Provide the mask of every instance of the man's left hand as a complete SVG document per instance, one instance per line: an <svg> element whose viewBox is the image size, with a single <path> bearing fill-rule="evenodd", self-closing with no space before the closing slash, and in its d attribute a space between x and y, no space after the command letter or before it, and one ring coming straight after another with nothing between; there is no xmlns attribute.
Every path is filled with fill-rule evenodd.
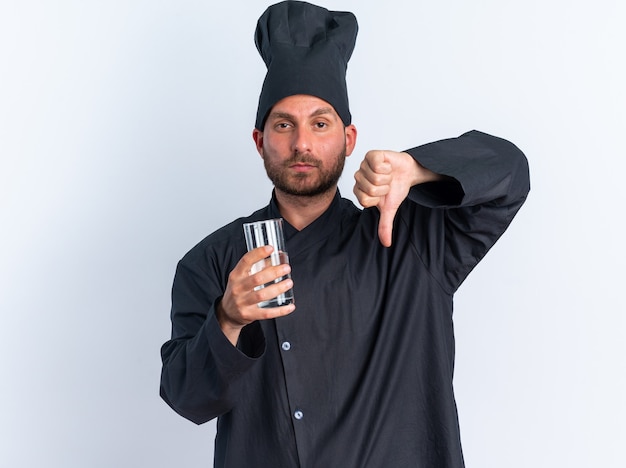
<svg viewBox="0 0 626 468"><path fill-rule="evenodd" d="M407 196L411 187L417 184L442 178L443 177L423 167L406 152L373 150L368 152L355 175L355 181L354 192L360 204L365 208L374 206L378 207L380 214L378 233L381 243L386 247L391 246L393 225L396 213L400 205Z"/></svg>

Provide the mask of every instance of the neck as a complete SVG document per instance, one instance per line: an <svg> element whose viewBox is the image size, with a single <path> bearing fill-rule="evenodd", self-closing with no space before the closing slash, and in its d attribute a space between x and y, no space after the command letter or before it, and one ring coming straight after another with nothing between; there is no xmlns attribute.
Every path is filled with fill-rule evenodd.
<svg viewBox="0 0 626 468"><path fill-rule="evenodd" d="M288 194L277 189L275 189L276 198L281 216L292 226L298 230L302 230L314 221L326 211L332 202L336 193L337 188L335 185L333 188L321 194L314 196L301 196Z"/></svg>

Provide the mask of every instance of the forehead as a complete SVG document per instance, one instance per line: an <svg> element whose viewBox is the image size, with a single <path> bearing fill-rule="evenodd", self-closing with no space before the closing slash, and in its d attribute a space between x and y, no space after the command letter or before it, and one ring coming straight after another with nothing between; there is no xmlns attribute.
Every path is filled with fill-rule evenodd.
<svg viewBox="0 0 626 468"><path fill-rule="evenodd" d="M322 114L331 116L337 120L339 117L333 106L326 101L314 96L308 95L293 95L282 99L273 106L269 114L269 118L280 116L285 114L300 117L308 117L314 115L320 115Z"/></svg>

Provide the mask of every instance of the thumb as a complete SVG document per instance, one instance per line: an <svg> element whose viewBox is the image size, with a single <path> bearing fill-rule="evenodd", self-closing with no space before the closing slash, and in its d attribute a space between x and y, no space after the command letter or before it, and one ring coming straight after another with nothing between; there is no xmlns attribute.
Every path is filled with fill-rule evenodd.
<svg viewBox="0 0 626 468"><path fill-rule="evenodd" d="M392 243L392 236L393 224L397 210L397 207L379 207L380 215L378 230L379 238L383 246L390 247Z"/></svg>

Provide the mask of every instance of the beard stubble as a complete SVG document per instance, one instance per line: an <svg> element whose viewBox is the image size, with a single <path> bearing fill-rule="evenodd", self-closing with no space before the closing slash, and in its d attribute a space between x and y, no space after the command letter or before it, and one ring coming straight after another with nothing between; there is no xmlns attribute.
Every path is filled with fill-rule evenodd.
<svg viewBox="0 0 626 468"><path fill-rule="evenodd" d="M264 158L264 165L268 177L277 189L289 195L305 197L314 197L325 193L334 188L337 184L341 176L345 164L346 154L346 147L345 143L342 149L335 159L331 167L325 168L320 161L312 156L304 155L296 153L288 160L277 164L270 161L271 158ZM298 163L303 163L312 165L317 168L316 172L318 176L316 181L311 181L313 175L308 173L294 174L289 174L289 166Z"/></svg>

